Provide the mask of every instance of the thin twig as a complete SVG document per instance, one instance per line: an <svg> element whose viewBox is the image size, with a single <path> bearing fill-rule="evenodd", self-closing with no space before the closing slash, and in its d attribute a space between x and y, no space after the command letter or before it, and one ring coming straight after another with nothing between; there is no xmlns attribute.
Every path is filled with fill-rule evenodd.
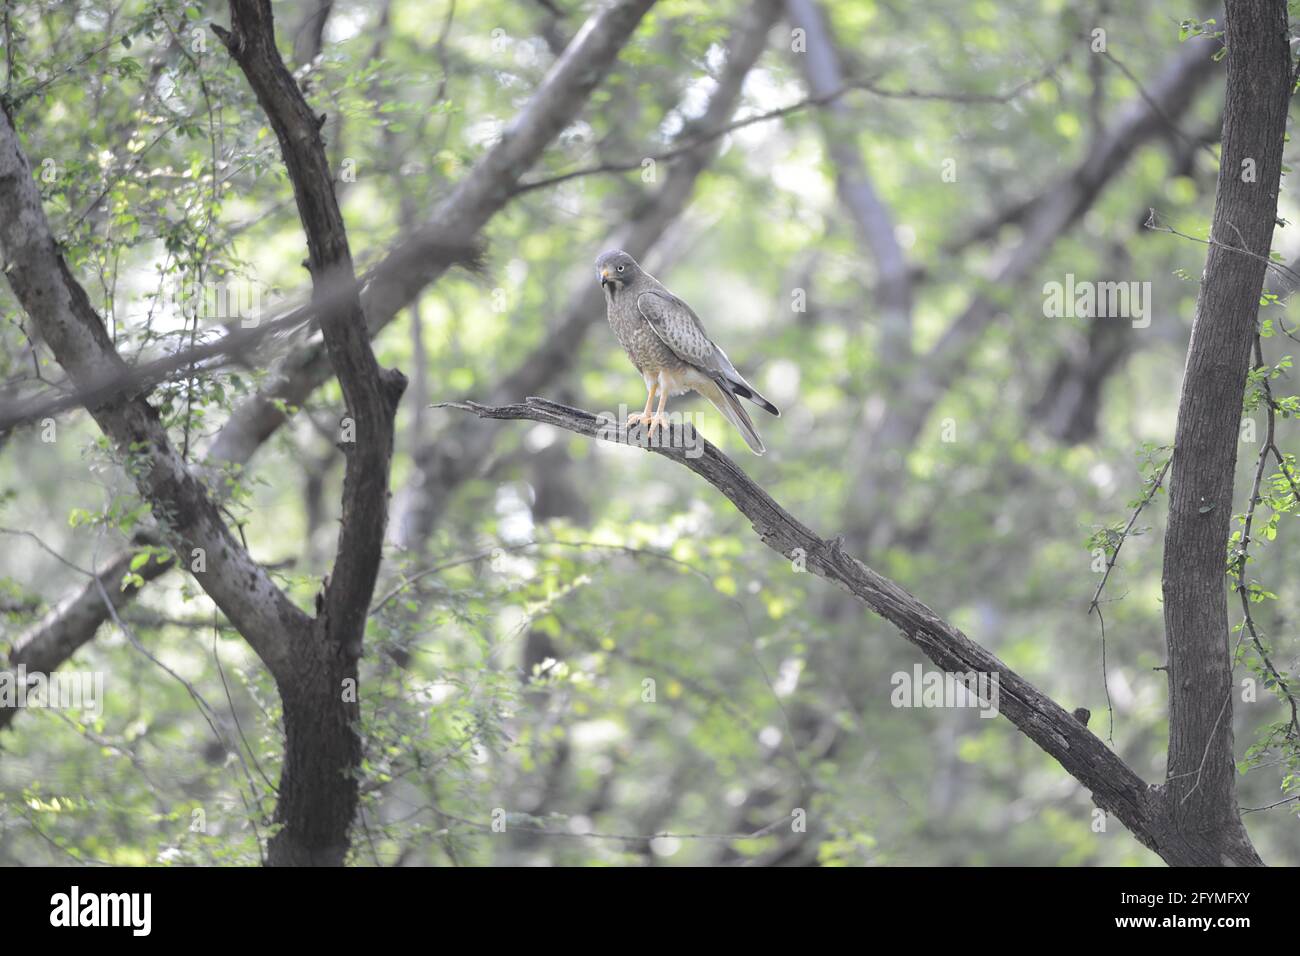
<svg viewBox="0 0 1300 956"><path fill-rule="evenodd" d="M1149 216L1143 226L1153 231L1162 232L1209 246L1217 246L1264 262L1267 266L1282 274L1294 284L1300 284L1300 273L1268 257L1240 247L1230 245L1214 238L1204 239L1184 233L1171 226L1162 226L1157 224L1158 214L1154 208L1149 208Z"/></svg>
<svg viewBox="0 0 1300 956"><path fill-rule="evenodd" d="M1112 700L1109 689L1106 656L1106 634L1104 617L1100 607L1100 598L1118 558L1120 550L1132 531L1133 527L1142 511L1160 488L1173 460L1172 451L1169 457L1159 471L1148 490L1136 506L1110 556L1102 578L1095 591L1088 608L1088 614L1096 613L1099 619L1101 631L1101 662L1104 692L1106 699L1108 715L1108 740L1113 744L1114 717Z"/></svg>
<svg viewBox="0 0 1300 956"><path fill-rule="evenodd" d="M1275 444L1276 413L1268 376L1264 375L1261 382L1266 412L1266 437L1258 456L1251 492L1243 522L1241 542L1230 568L1236 579L1235 589L1238 593L1242 607L1243 623L1263 664L1281 691L1289 706L1291 717L1288 736L1300 740L1300 710L1287 682L1273 663L1263 644L1250 608L1250 589L1246 582L1246 566L1249 560L1249 549L1252 542L1251 535L1256 508L1260 500L1260 491L1264 473L1270 451L1280 456ZM1256 372L1264 369L1261 337L1256 333L1253 345ZM1292 481L1291 488L1294 496L1297 488ZM1284 466L1283 473L1291 480ZM1295 499L1300 504L1300 494Z"/></svg>
<svg viewBox="0 0 1300 956"><path fill-rule="evenodd" d="M826 106L852 92L865 92L885 98L946 101L963 104L999 104L1011 101L1054 73L1059 68L1054 64L1040 73L1022 82L1004 94L951 93L910 89L892 89L877 87L871 78L847 82L844 86L825 94L807 97L792 104L732 122L694 137L666 151L626 161L601 163L543 179L519 183L508 193L511 197L585 176L640 170L648 159L657 162L668 161L739 129L785 117L812 107Z"/></svg>

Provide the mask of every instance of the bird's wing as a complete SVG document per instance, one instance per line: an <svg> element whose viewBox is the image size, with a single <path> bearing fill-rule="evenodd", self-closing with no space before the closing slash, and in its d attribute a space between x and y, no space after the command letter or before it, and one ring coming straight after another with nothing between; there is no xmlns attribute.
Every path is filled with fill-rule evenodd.
<svg viewBox="0 0 1300 956"><path fill-rule="evenodd" d="M636 300L638 309L661 340L682 360L704 372L730 393L749 400L774 415L779 416L781 412L744 379L721 348L710 340L699 319L686 303L666 291L651 290L640 293Z"/></svg>
<svg viewBox="0 0 1300 956"><path fill-rule="evenodd" d="M739 379L739 374L725 354L709 339L700 320L686 303L667 292L647 291L639 294L636 301L639 310L654 331L675 354L684 361L710 374Z"/></svg>

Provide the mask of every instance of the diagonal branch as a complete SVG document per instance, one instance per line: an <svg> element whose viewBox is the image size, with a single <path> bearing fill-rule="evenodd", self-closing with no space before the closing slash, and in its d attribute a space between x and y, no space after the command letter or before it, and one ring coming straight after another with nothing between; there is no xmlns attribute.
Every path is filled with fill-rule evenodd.
<svg viewBox="0 0 1300 956"><path fill-rule="evenodd" d="M1084 725L997 658L940 617L896 583L875 572L843 550L842 538L823 539L795 518L713 445L674 428L667 443L647 449L687 467L727 497L749 520L763 544L789 559L803 559L807 570L849 592L877 614L897 627L904 637L944 671L956 674L979 673L998 677L999 711L1089 790L1100 807L1115 814L1144 845L1163 855L1163 811L1148 785ZM628 433L607 418L539 398L529 398L526 403L490 406L469 402L436 405L466 410L481 418L536 421L594 439L628 443Z"/></svg>
<svg viewBox="0 0 1300 956"><path fill-rule="evenodd" d="M28 675L50 674L93 638L100 625L112 613L106 605L105 594L114 611L127 604L139 590L139 585L132 583L122 588L122 581L135 557L135 551L127 550L112 559L105 569L53 608L14 639L5 664L7 671L23 667ZM175 566L172 558L151 557L133 572L146 581L154 580ZM0 706L0 729L7 727L19 712L19 708ZM139 540L141 544L161 544L158 540Z"/></svg>

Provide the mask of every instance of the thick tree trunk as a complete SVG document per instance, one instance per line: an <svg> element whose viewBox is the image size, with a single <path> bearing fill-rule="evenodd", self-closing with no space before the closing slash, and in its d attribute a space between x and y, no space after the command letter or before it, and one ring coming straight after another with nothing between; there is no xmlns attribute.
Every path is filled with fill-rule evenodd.
<svg viewBox="0 0 1300 956"><path fill-rule="evenodd" d="M329 359L339 381L354 434L340 442L346 458L339 537L334 564L318 598L316 620L293 634L290 672L276 680L282 698L286 748L276 813L280 828L270 844L270 865L342 865L349 847L349 830L357 804L361 748L358 732L357 659L361 656L368 609L382 556L396 407L407 382L400 372L380 369L371 349L359 292L337 295L336 289L355 289L355 274L344 221L337 200L320 130L324 118L316 116L278 53L270 0L231 0L231 31L213 27L244 72L277 137L306 235L314 301L321 305L320 327Z"/></svg>
<svg viewBox="0 0 1300 956"><path fill-rule="evenodd" d="M1170 830L1168 861L1185 865L1260 864L1240 819L1235 786L1232 664L1226 590L1226 550L1231 518L1239 425L1259 302L1276 214L1286 122L1292 78L1284 0L1229 0L1227 7L1227 87L1221 163L1209 251L1189 347L1176 431L1163 576L1170 704L1169 758L1163 797Z"/></svg>
<svg viewBox="0 0 1300 956"><path fill-rule="evenodd" d="M295 672L293 680L279 682L285 737L285 749L275 819L280 828L270 840L267 864L273 866L342 866L350 844L349 836L358 801L357 769L360 765L362 748L357 726L359 719L356 658L328 633L320 621L293 643Z"/></svg>

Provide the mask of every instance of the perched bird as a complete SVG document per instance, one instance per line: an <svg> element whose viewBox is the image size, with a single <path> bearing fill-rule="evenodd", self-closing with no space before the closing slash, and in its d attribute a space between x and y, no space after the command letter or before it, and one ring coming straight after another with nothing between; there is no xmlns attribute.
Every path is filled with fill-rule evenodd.
<svg viewBox="0 0 1300 956"><path fill-rule="evenodd" d="M632 257L619 249L603 253L596 261L597 274L606 298L608 320L620 344L643 377L649 394L643 412L628 416L627 424L647 423L650 436L669 423L664 413L667 397L694 390L708 400L738 429L753 452L762 455L766 449L740 399L745 398L777 417L781 412L743 378L719 346L709 338L701 322L691 308L640 267ZM657 394L659 404L652 415L651 408Z"/></svg>

